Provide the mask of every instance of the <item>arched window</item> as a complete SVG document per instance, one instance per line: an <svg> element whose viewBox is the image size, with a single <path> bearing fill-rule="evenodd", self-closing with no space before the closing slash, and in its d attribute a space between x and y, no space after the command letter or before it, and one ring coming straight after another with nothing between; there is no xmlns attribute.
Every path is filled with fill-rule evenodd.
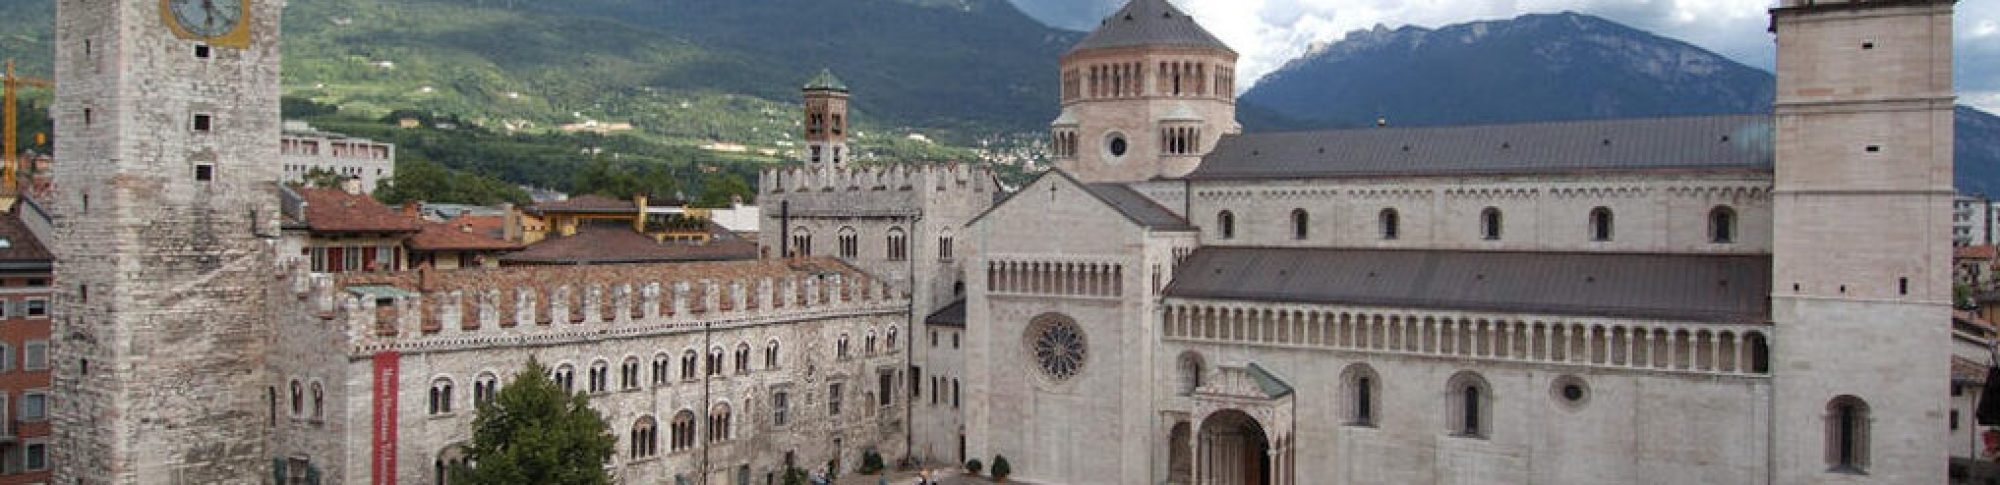
<svg viewBox="0 0 2000 485"><path fill-rule="evenodd" d="M1202 378L1205 371L1205 363L1203 358L1197 353L1191 351L1182 354L1179 362L1180 390L1182 395L1190 395L1200 388L1203 383Z"/></svg>
<svg viewBox="0 0 2000 485"><path fill-rule="evenodd" d="M730 440L730 435L731 412L728 403L719 403L711 410L708 429L708 441L712 443Z"/></svg>
<svg viewBox="0 0 2000 485"><path fill-rule="evenodd" d="M1309 236L1309 214L1303 209L1294 209L1291 213L1291 219L1293 238L1296 240L1306 240Z"/></svg>
<svg viewBox="0 0 2000 485"><path fill-rule="evenodd" d="M1502 214L1500 210L1494 207L1486 207L1481 214L1481 234L1484 240L1500 240L1502 233Z"/></svg>
<svg viewBox="0 0 2000 485"><path fill-rule="evenodd" d="M892 353L897 350L898 328L893 323L886 328L885 350Z"/></svg>
<svg viewBox="0 0 2000 485"><path fill-rule="evenodd" d="M597 393L606 392L608 388L608 362L601 360L597 360L592 363L588 371L588 391L591 393Z"/></svg>
<svg viewBox="0 0 2000 485"><path fill-rule="evenodd" d="M453 384L449 378L439 378L434 380L429 392L429 414L434 415L448 414L452 412L452 404Z"/></svg>
<svg viewBox="0 0 2000 485"><path fill-rule="evenodd" d="M1869 465L1869 432L1872 424L1867 404L1856 396L1844 395L1832 400L1827 406L1826 425L1826 459L1832 471L1852 473L1863 473Z"/></svg>
<svg viewBox="0 0 2000 485"><path fill-rule="evenodd" d="M864 346L864 355L872 355L876 353L877 347L877 337L873 329L869 329L865 335Z"/></svg>
<svg viewBox="0 0 2000 485"><path fill-rule="evenodd" d="M655 355L652 365L652 384L656 386L666 384L670 381L671 371L671 359L666 353L660 353Z"/></svg>
<svg viewBox="0 0 2000 485"><path fill-rule="evenodd" d="M640 388L640 378L641 372L639 359L635 356L628 356L621 365L621 389L626 390L635 390Z"/></svg>
<svg viewBox="0 0 2000 485"><path fill-rule="evenodd" d="M629 445L630 449L630 457L635 459L651 457L657 455L657 445L658 433L655 419L650 416L645 416L638 419L631 428Z"/></svg>
<svg viewBox="0 0 2000 485"><path fill-rule="evenodd" d="M1378 386L1381 380L1372 367L1365 364L1351 364L1343 373L1341 377L1342 386L1345 392L1344 401L1347 405L1346 412L1347 424L1354 426L1375 426L1378 420L1377 415L1380 406Z"/></svg>
<svg viewBox="0 0 2000 485"><path fill-rule="evenodd" d="M798 227L793 229L791 236L791 256L808 257L812 256L812 239L810 231L803 227Z"/></svg>
<svg viewBox="0 0 2000 485"><path fill-rule="evenodd" d="M1748 333L1745 339L1749 352L1749 364L1750 372L1761 374L1769 372L1769 358L1770 352L1767 340L1762 333Z"/></svg>
<svg viewBox="0 0 2000 485"><path fill-rule="evenodd" d="M1709 212L1709 228L1712 243L1721 244L1733 243L1736 235L1736 212L1728 206L1717 206Z"/></svg>
<svg viewBox="0 0 2000 485"><path fill-rule="evenodd" d="M846 359L850 356L849 347L849 343L850 339L848 334L843 333L838 337L836 347L836 355L838 359Z"/></svg>
<svg viewBox="0 0 2000 485"><path fill-rule="evenodd" d="M485 372L476 377L474 392L475 406L483 404L489 404L493 402L497 396L497 388L498 384L496 375L490 372Z"/></svg>
<svg viewBox="0 0 2000 485"><path fill-rule="evenodd" d="M943 261L950 261L955 258L954 249L954 238L951 232L947 230L939 237L938 248L939 259Z"/></svg>
<svg viewBox="0 0 2000 485"><path fill-rule="evenodd" d="M1612 241L1614 220L1612 211L1605 207L1596 207L1590 213L1590 228L1592 241Z"/></svg>
<svg viewBox="0 0 2000 485"><path fill-rule="evenodd" d="M1235 217L1232 212L1225 210L1219 212L1217 216L1217 224L1219 233L1221 239L1233 239L1235 236Z"/></svg>
<svg viewBox="0 0 2000 485"><path fill-rule="evenodd" d="M560 364L553 373L552 378L565 394L570 394L574 393L574 369L572 365L568 364Z"/></svg>
<svg viewBox="0 0 2000 485"><path fill-rule="evenodd" d="M751 349L747 342L740 342L736 350L735 359L736 369L738 374L748 374L751 370Z"/></svg>
<svg viewBox="0 0 2000 485"><path fill-rule="evenodd" d="M837 231L837 247L839 256L843 258L852 259L858 257L858 236L856 230L851 227L843 227Z"/></svg>
<svg viewBox="0 0 2000 485"><path fill-rule="evenodd" d="M1395 240L1399 238L1400 234L1400 218L1398 212L1392 208L1385 208L1380 212L1378 216L1381 238L1384 240Z"/></svg>
<svg viewBox="0 0 2000 485"><path fill-rule="evenodd" d="M887 240L888 245L887 252L887 259L894 261L899 261L906 260L908 256L908 239L906 234L902 228L891 228L888 233Z"/></svg>
<svg viewBox="0 0 2000 485"><path fill-rule="evenodd" d="M1470 371L1464 371L1453 376L1448 383L1447 389L1450 429L1454 436L1485 439L1491 436L1492 397L1490 387L1482 377Z"/></svg>
<svg viewBox="0 0 2000 485"><path fill-rule="evenodd" d="M695 416L691 411L683 409L675 415L670 432L671 437L670 450L679 451L691 448L696 444L695 437Z"/></svg>
<svg viewBox="0 0 2000 485"><path fill-rule="evenodd" d="M295 418L302 416L304 411L304 397L303 386L301 382L297 380L290 381L290 390L291 416Z"/></svg>
<svg viewBox="0 0 2000 485"><path fill-rule="evenodd" d="M767 344L765 351L765 364L767 368L778 368L779 362L780 342L774 339Z"/></svg>
<svg viewBox="0 0 2000 485"><path fill-rule="evenodd" d="M311 419L316 422L324 420L324 407L325 399L323 388L320 382L313 382L311 385L312 409Z"/></svg>
<svg viewBox="0 0 2000 485"><path fill-rule="evenodd" d="M685 350L682 360L682 380L691 381L696 379L698 374L697 365L698 355L694 349Z"/></svg>
<svg viewBox="0 0 2000 485"><path fill-rule="evenodd" d="M724 359L725 352L720 345L711 347L706 363L706 376L717 376L723 374Z"/></svg>

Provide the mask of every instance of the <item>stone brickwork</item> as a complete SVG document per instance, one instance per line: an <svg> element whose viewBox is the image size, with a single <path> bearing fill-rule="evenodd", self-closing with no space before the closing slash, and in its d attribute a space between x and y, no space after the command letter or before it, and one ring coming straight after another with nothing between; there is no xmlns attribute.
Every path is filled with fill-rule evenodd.
<svg viewBox="0 0 2000 485"><path fill-rule="evenodd" d="M269 237L276 234L277 201L271 181L278 179L280 31L282 0L250 0L241 17L249 30L242 48L182 39L163 21L162 2L57 1L56 68L59 85L55 107L59 159L51 198L58 263L54 416L57 483L250 483L271 475L260 418L271 333L263 301L275 284Z"/></svg>

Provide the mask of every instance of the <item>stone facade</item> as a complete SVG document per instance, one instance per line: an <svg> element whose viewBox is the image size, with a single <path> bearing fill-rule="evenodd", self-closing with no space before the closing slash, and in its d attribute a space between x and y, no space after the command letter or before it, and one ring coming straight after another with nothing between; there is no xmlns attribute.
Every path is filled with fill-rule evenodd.
<svg viewBox="0 0 2000 485"><path fill-rule="evenodd" d="M510 268L413 274L331 276L300 271L291 284L299 309L279 313L279 349L298 358L272 363L274 403L260 415L273 432L272 455L308 466L327 483L367 482L374 465L391 456L398 481L431 484L470 438L474 407L488 385L505 385L530 357L539 360L576 392L586 393L619 439L610 467L619 483L737 483L739 473L761 482L788 464L819 470L834 459L846 474L860 464L862 450L876 450L886 457L902 457L905 443L904 332L899 331L909 302L899 293L831 259L790 262L693 263L579 268ZM674 444L675 419L690 419L697 439L683 446ZM393 417L397 434L392 440L376 434L376 425ZM386 359L394 363L389 381L377 381ZM385 299L379 287L404 290ZM392 406L381 400L385 394L397 396ZM657 434L634 433L650 426Z"/></svg>
<svg viewBox="0 0 2000 485"><path fill-rule="evenodd" d="M259 424L272 334L264 303L272 288L273 256L268 239L277 235L278 204L273 181L278 179L280 28L282 0L243 1L240 29L204 41L167 24L162 2L110 2L65 0L57 2L56 69L60 82L54 109L59 157L51 199L60 288L56 290L55 441L56 483L241 483L268 475L267 430Z"/></svg>

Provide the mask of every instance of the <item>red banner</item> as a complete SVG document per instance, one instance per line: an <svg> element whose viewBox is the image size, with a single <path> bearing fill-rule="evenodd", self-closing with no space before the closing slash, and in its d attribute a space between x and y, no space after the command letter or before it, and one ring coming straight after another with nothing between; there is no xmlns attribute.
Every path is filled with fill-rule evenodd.
<svg viewBox="0 0 2000 485"><path fill-rule="evenodd" d="M397 430L398 424L397 414L399 367L399 354L393 351L376 353L373 359L374 369L373 402L373 428L372 483L376 485L396 485Z"/></svg>

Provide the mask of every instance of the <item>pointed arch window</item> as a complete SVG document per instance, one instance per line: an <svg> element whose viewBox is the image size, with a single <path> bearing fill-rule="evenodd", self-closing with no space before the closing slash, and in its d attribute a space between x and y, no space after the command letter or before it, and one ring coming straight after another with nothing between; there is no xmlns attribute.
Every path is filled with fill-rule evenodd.
<svg viewBox="0 0 2000 485"><path fill-rule="evenodd" d="M1392 208L1384 208L1378 215L1379 232L1383 240L1397 240L1400 236L1400 217L1398 212Z"/></svg>
<svg viewBox="0 0 2000 485"><path fill-rule="evenodd" d="M736 349L735 358L736 369L738 374L747 374L751 372L751 349L747 342L740 342Z"/></svg>
<svg viewBox="0 0 2000 485"><path fill-rule="evenodd" d="M855 259L858 255L858 238L857 231L851 227L843 227L837 231L837 241L839 257L847 259Z"/></svg>
<svg viewBox="0 0 2000 485"><path fill-rule="evenodd" d="M720 345L711 347L706 362L706 367L707 371L705 375L711 377L723 374L724 358L725 352Z"/></svg>
<svg viewBox="0 0 2000 485"><path fill-rule="evenodd" d="M904 230L900 228L891 228L888 233L887 240L887 259L894 261L902 261L907 259L908 255L908 237Z"/></svg>
<svg viewBox="0 0 2000 485"><path fill-rule="evenodd" d="M1298 240L1305 240L1309 238L1310 224L1310 218L1309 214L1306 210L1299 208L1291 211L1291 220L1293 239Z"/></svg>
<svg viewBox="0 0 2000 485"><path fill-rule="evenodd" d="M1613 240L1614 230L1614 216L1612 210L1606 207L1595 207L1590 213L1590 233L1593 241L1606 242Z"/></svg>
<svg viewBox="0 0 2000 485"><path fill-rule="evenodd" d="M1235 230L1236 218L1232 211L1225 210L1219 212L1217 216L1217 224L1220 238L1225 240L1235 238L1236 231Z"/></svg>
<svg viewBox="0 0 2000 485"><path fill-rule="evenodd" d="M765 350L765 366L768 368L777 368L779 364L780 343L774 339L769 341Z"/></svg>
<svg viewBox="0 0 2000 485"><path fill-rule="evenodd" d="M1481 234L1483 239L1491 241L1501 240L1502 232L1503 217L1501 211L1495 207L1486 207L1481 214Z"/></svg>
<svg viewBox="0 0 2000 485"><path fill-rule="evenodd" d="M1709 230L1712 243L1721 244L1734 243L1736 236L1736 213L1730 206L1717 206L1709 212Z"/></svg>

